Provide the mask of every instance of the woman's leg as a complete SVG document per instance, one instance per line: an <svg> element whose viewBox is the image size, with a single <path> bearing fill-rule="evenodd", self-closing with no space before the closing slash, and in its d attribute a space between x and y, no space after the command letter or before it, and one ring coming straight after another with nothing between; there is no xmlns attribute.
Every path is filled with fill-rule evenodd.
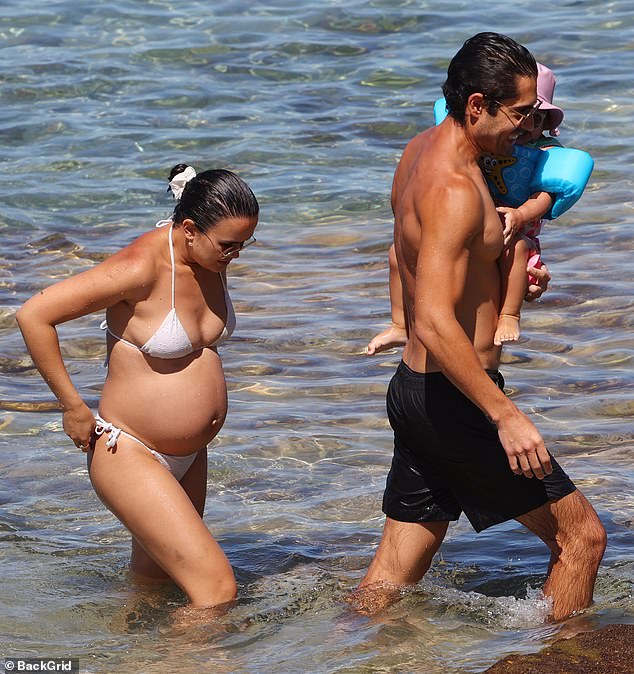
<svg viewBox="0 0 634 674"><path fill-rule="evenodd" d="M149 577L161 578L161 569L188 594L193 607L214 606L232 601L236 595L236 584L232 569L225 555L200 518L204 507L204 492L206 485L206 451L201 452L180 483L142 445L128 438L120 437L114 451L106 449L103 437L98 439L89 464L91 480L98 496L133 534L133 570Z"/></svg>
<svg viewBox="0 0 634 674"><path fill-rule="evenodd" d="M181 478L180 483L185 490L200 516L203 516L206 497L207 463L207 449L203 448L199 453L185 475ZM132 549L130 565L131 572L142 581L151 584L163 582L167 580L171 580L169 575L164 570L144 549L140 543L132 536Z"/></svg>

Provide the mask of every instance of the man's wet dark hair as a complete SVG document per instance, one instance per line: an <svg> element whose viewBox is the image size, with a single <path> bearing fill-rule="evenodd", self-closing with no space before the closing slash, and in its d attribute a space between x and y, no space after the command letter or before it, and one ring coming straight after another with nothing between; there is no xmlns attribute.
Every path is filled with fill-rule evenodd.
<svg viewBox="0 0 634 674"><path fill-rule="evenodd" d="M468 39L450 62L446 80L442 88L445 98L449 115L462 125L465 120L465 110L469 96L474 93L481 93L486 97L488 113L495 115L499 105L493 101L502 101L517 96L517 76L537 78L537 67L534 57L526 48L505 35L491 32L482 32Z"/></svg>

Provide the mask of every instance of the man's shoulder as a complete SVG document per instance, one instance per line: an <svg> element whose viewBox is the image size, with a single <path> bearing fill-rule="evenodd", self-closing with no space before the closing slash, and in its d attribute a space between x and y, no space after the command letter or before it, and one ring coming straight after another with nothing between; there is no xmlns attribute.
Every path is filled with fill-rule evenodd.
<svg viewBox="0 0 634 674"><path fill-rule="evenodd" d="M482 187L479 169L475 170L471 167L467 166L461 161L454 161L450 158L443 155L431 154L421 154L409 173L414 177L418 193L431 196L435 199L482 200Z"/></svg>
<svg viewBox="0 0 634 674"><path fill-rule="evenodd" d="M410 140L406 144L399 161L398 168L401 169L405 166L415 163L421 152L426 152L433 144L433 128L429 128L419 133Z"/></svg>
<svg viewBox="0 0 634 674"><path fill-rule="evenodd" d="M445 182L451 185L456 184L468 189L469 184L473 185L475 176L481 173L476 163L470 165L465 159L462 150L454 144L454 140L444 127L433 127L422 132L411 139L405 148L398 169L408 171L415 168L423 179L436 182Z"/></svg>
<svg viewBox="0 0 634 674"><path fill-rule="evenodd" d="M418 208L422 215L433 216L433 220L451 222L455 227L460 221L469 228L483 223L484 205L482 192L471 175L462 171L445 170L435 170L426 191L426 199L419 201Z"/></svg>
<svg viewBox="0 0 634 674"><path fill-rule="evenodd" d="M422 217L431 213L449 213L461 208L473 210L475 217L480 217L482 212L483 194L486 190L477 162L467 160L455 142L455 137L443 127L435 127L415 136L406 147L396 172L393 193L393 204L409 202Z"/></svg>

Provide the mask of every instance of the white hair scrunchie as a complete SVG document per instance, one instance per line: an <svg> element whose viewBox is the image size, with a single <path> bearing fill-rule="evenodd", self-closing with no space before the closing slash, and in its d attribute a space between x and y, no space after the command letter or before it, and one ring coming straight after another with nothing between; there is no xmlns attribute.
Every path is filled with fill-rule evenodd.
<svg viewBox="0 0 634 674"><path fill-rule="evenodd" d="M187 166L183 171L175 175L169 183L169 187L171 190L175 199L179 200L181 197L186 184L196 176L196 172L191 166Z"/></svg>

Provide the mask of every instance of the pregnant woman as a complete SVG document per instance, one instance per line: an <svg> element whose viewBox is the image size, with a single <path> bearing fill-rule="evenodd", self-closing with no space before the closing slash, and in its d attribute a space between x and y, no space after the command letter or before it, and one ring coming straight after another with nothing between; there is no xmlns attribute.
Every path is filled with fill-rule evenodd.
<svg viewBox="0 0 634 674"><path fill-rule="evenodd" d="M132 533L131 571L151 579L171 578L188 596L193 607L220 606L236 597L236 581L228 560L202 520L206 494L207 446L223 425L227 410L226 384L217 346L232 333L236 318L227 289L226 268L252 242L260 208L252 191L240 178L228 170L210 170L197 175L192 167L180 164L170 172L170 187L178 201L172 217L90 270L47 287L26 302L16 316L33 361L62 406L64 430L77 447L87 452L90 478L97 495ZM106 313L108 371L96 417L75 388L62 360L56 325L105 309Z"/></svg>

